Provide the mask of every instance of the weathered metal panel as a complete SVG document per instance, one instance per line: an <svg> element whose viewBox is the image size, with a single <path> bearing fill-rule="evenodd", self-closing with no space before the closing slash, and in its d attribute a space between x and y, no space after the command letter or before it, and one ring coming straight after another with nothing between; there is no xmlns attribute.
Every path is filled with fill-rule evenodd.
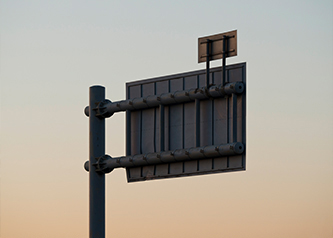
<svg viewBox="0 0 333 238"><path fill-rule="evenodd" d="M203 100L200 101L200 145L196 145L195 138L195 102L189 102L172 105L164 106L164 150L171 151L200 146L205 146L223 144L234 142L241 142L246 146L246 90L241 94L233 94L229 97ZM184 161L153 165L126 168L127 176L129 182L204 174L243 170L245 170L246 160L245 151L240 155ZM130 146L127 155L144 154L156 152L160 152L160 107L131 111L129 115L130 119L130 128L126 140L130 140L131 143L125 143ZM153 95L159 95L166 93L201 87L205 86L205 69L191 72L168 76L132 82L126 84L127 90L127 99L131 99ZM226 66L226 82L222 82L221 67L212 68L210 76L210 84L225 84L229 82L243 82L246 89L246 63Z"/></svg>

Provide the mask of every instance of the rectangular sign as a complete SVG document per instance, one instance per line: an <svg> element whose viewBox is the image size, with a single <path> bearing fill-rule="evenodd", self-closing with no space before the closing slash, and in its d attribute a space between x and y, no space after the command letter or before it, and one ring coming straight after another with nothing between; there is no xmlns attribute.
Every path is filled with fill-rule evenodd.
<svg viewBox="0 0 333 238"><path fill-rule="evenodd" d="M143 155L151 153L161 153L161 146L163 151L170 151L171 156L175 151L187 154L190 148L198 148L202 151L206 148L218 148L210 146L227 145L238 142L243 143L245 150L241 154L226 156L207 156L203 151L204 158L186 160L140 166L126 168L128 182L206 174L245 170L246 163L246 68L246 63L226 66L226 82L222 82L221 67L211 68L210 85L224 85L235 82L241 82L245 89L241 94L234 93L228 96L180 103L139 110L127 111L126 122L127 131L126 142L126 156ZM190 72L126 83L127 99L143 98L153 95L160 95L197 88L205 87L205 70L199 70ZM195 117L196 105L199 101L200 111L199 120ZM160 125L164 125L164 129L160 130ZM196 133L199 129L200 139ZM163 134L162 139L159 133ZM163 114L159 111L163 109Z"/></svg>
<svg viewBox="0 0 333 238"><path fill-rule="evenodd" d="M226 53L225 57L237 56L237 30L236 30L228 32L214 35L199 38L198 41L198 63L205 62L206 62L207 56L207 44L209 44L209 60L212 60L221 59L223 55L223 37L226 37Z"/></svg>

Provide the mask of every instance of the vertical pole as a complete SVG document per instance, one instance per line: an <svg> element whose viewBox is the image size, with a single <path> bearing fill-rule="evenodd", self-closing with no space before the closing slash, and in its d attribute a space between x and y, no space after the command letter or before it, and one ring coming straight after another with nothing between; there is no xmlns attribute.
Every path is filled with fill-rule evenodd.
<svg viewBox="0 0 333 238"><path fill-rule="evenodd" d="M131 112L130 110L126 110L126 156L132 155L131 154Z"/></svg>
<svg viewBox="0 0 333 238"><path fill-rule="evenodd" d="M209 82L210 66L210 53L209 48L210 44L210 40L207 40L206 47L206 86L208 90Z"/></svg>
<svg viewBox="0 0 333 238"><path fill-rule="evenodd" d="M226 83L225 79L226 75L225 76L226 72L226 60L227 42L227 38L224 34L223 39L223 47L222 62L222 84L225 84Z"/></svg>
<svg viewBox="0 0 333 238"><path fill-rule="evenodd" d="M194 132L195 136L195 145L196 147L200 147L200 101L199 99L195 99L195 134Z"/></svg>
<svg viewBox="0 0 333 238"><path fill-rule="evenodd" d="M160 123L159 127L160 131L159 130L160 138L160 151L165 151L165 126L164 119L165 121L164 105L160 104L159 107L159 115Z"/></svg>
<svg viewBox="0 0 333 238"><path fill-rule="evenodd" d="M97 103L98 103L105 99L105 88L101 86L91 86L89 94L89 238L105 238L105 177L104 173L98 173L93 165L98 157L105 155L105 119L96 117L96 110L95 110Z"/></svg>

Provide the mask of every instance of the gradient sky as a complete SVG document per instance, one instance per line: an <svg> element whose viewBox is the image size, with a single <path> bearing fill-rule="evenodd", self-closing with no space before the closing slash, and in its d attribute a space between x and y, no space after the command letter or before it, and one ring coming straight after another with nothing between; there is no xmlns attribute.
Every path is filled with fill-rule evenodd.
<svg viewBox="0 0 333 238"><path fill-rule="evenodd" d="M333 2L329 0L314 1L173 1L114 1L89 1L67 0L52 1L32 0L28 1L2 0L0 4L0 66L1 94L0 233L1 238L30 238L88 237L88 174L83 168L83 164L88 158L88 119L82 112L88 101L88 86L99 84L106 87L107 98L113 101L125 99L125 82L201 69L206 65L197 63L197 37L238 29L238 55L227 60L227 64L247 62L247 171L127 184L124 169L118 169L106 176L107 210L107 237L184 238L219 237L254 238L332 238L333 231ZM113 156L124 155L124 114L120 113L107 120L107 153ZM218 59L212 66L222 64Z"/></svg>

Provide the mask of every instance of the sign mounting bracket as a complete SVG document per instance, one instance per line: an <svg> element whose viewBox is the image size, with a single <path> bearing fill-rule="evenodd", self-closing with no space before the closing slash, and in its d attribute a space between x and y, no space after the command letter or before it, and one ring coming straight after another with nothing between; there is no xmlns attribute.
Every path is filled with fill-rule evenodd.
<svg viewBox="0 0 333 238"><path fill-rule="evenodd" d="M225 72L226 64L226 58L238 55L237 54L237 30L228 32L209 36L198 38L198 63L206 62L206 87L209 87L210 63L211 60L222 59L222 81L225 85L226 81L226 70Z"/></svg>

